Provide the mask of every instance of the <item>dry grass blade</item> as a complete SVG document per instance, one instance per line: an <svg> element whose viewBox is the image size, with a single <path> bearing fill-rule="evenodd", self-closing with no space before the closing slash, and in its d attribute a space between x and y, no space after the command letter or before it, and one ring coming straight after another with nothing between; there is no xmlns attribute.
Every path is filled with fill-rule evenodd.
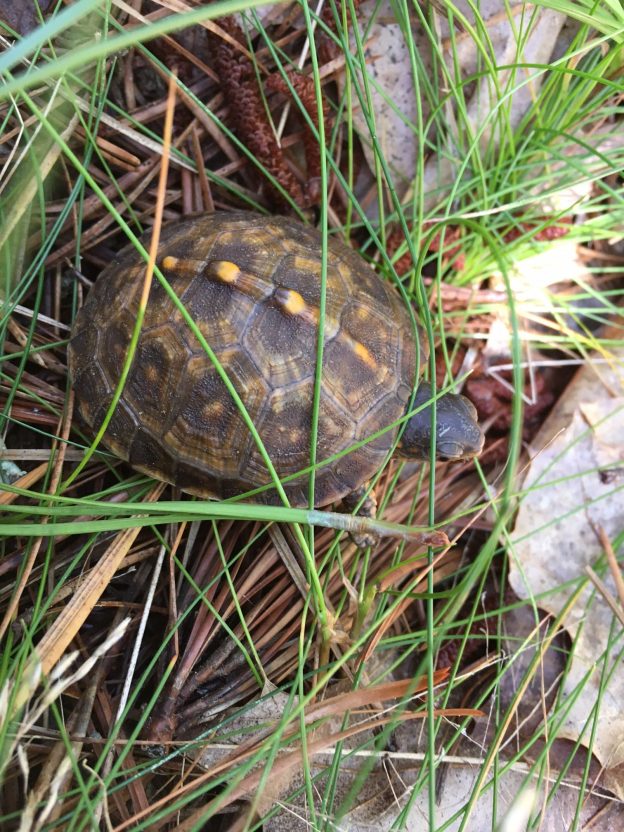
<svg viewBox="0 0 624 832"><path fill-rule="evenodd" d="M86 575L84 580L78 585L74 594L37 646L35 655L40 663L43 674L47 675L63 655L115 574L142 528L139 526L125 530L118 535L109 547L97 566ZM158 483L146 497L146 502L152 502L158 499L162 493L165 485Z"/></svg>
<svg viewBox="0 0 624 832"><path fill-rule="evenodd" d="M23 829L39 830L46 821L56 818L61 813L63 802L59 797L65 790L71 776L71 767L66 745L63 741L58 741L51 750L41 770L36 783L28 795L21 823ZM104 664L100 662L88 686L68 719L67 726L68 734L86 735L97 691L104 675ZM72 744L72 752L75 758L79 757L83 744L75 740ZM116 618L113 630L122 622L122 612Z"/></svg>
<svg viewBox="0 0 624 832"><path fill-rule="evenodd" d="M144 285L141 297L139 314L143 313L148 301L156 260L166 198L167 181L171 149L177 85L177 76L174 71L169 79L167 102L163 135L163 153L158 186L154 224ZM163 546L159 554L146 605L143 614L133 652L131 665L126 679L117 711L118 720L126 704L132 681L135 665L150 609L165 553ZM113 755L111 750L104 765L104 771L107 775L112 765ZM104 805L104 801L95 808L95 816L99 819ZM174 552L180 542L181 530L177 536Z"/></svg>
<svg viewBox="0 0 624 832"><path fill-rule="evenodd" d="M415 679L408 679L393 681L365 687L334 696L312 705L306 709L306 721L315 720L331 716L342 716L345 712L358 708L365 708L382 701L397 699L414 696L427 688L428 681L426 677ZM448 677L449 673L448 668L434 672L434 685L441 685Z"/></svg>
<svg viewBox="0 0 624 832"><path fill-rule="evenodd" d="M0 638L3 637L19 605L20 600L36 561L43 539L39 537L32 541L25 565L17 585L0 624ZM67 443L72 421L73 397L71 393L59 426L60 434L59 452L55 460L48 490L50 494L56 493L61 477ZM42 517L42 524L47 523L47 517Z"/></svg>
<svg viewBox="0 0 624 832"><path fill-rule="evenodd" d="M585 571L587 575L619 621L624 627L624 612L617 602L605 583L590 566L586 566Z"/></svg>
<svg viewBox="0 0 624 832"><path fill-rule="evenodd" d="M0 249L2 249L25 213L29 211L38 189L41 185L41 181L46 179L56 164L62 152L62 145L52 142L38 163L36 175L34 170L20 186L17 190L17 197L12 201L11 210L7 212L0 235ZM61 137L63 141L68 141L74 132L78 123L78 116L73 116L63 131Z"/></svg>
<svg viewBox="0 0 624 832"><path fill-rule="evenodd" d="M33 732L43 716L57 700L73 686L89 675L95 666L124 635L131 619L126 618L116 625L105 638L74 671L69 672L78 655L78 650L63 656L55 666L43 691L37 696L37 690L42 679L42 665L32 655L18 679L5 681L0 692L0 723L7 725L12 722L13 728L8 737L8 752L0 760L0 781L9 762L16 754L22 765L23 773L28 765L23 746L24 738ZM24 779L28 781L27 772Z"/></svg>
<svg viewBox="0 0 624 832"><path fill-rule="evenodd" d="M444 563L444 559L448 559L448 550L444 550L432 560L430 564L419 573L412 593L407 597L381 622L365 648L359 660L359 665L363 666L370 657L385 634L405 612L408 607L413 603L413 594L425 591L427 584L427 576L433 570L438 580L448 576L455 570L456 564L451 559L448 563ZM406 566L400 564L396 569L390 570L380 581L379 588L383 589L391 583L393 577L402 577ZM409 571L413 571L415 564L408 564Z"/></svg>

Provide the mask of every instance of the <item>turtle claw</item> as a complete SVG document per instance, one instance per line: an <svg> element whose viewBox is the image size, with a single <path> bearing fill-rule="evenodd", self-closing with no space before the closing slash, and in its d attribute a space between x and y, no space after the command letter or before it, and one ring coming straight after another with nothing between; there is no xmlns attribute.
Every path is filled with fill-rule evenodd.
<svg viewBox="0 0 624 832"><path fill-rule="evenodd" d="M375 518L377 514L377 501L374 492L367 493L370 487L370 483L366 483L343 497L343 505L351 514L357 509L356 517L369 518ZM349 535L353 543L359 548L365 548L377 546L381 537L373 531L369 530L362 530L360 531L350 531Z"/></svg>
<svg viewBox="0 0 624 832"><path fill-rule="evenodd" d="M376 547L380 541L380 536L372 532L349 532L349 537L356 547L363 549L371 547Z"/></svg>

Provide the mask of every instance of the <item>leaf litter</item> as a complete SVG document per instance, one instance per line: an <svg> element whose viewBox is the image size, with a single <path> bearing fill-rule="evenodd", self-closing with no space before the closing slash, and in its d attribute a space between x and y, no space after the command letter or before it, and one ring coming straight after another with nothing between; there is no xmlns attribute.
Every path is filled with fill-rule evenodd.
<svg viewBox="0 0 624 832"><path fill-rule="evenodd" d="M513 548L509 580L514 592L522 599L538 598L537 605L555 617L566 611L562 624L573 638L570 662L559 693L562 699L574 702L559 730L560 736L589 746L604 768L604 784L624 799L624 781L621 774L624 761L624 718L620 704L624 695L624 667L612 611L587 578L586 567L591 567L602 574L608 588L615 593L614 581L605 567L605 553L599 532L601 528L617 550L621 546L624 527L624 442L624 351L615 348L607 363L593 365L591 360L580 369L531 444L531 463L523 483L524 493L511 540ZM611 336L621 339L622 323L611 328ZM574 596L574 605L568 609L569 597ZM590 733L595 720L595 735Z"/></svg>

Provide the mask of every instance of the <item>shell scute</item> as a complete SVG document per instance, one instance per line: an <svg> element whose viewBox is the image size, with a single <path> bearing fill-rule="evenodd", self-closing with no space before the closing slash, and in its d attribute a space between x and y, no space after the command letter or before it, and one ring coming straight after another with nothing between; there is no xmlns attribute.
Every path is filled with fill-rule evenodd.
<svg viewBox="0 0 624 832"><path fill-rule="evenodd" d="M163 439L168 446L177 448L179 458L188 464L196 463L207 470L220 472L223 478L233 477L238 479L243 457L242 449L247 445L250 435L242 415L222 379L215 368L207 365L208 358L204 355L196 355L189 360L186 370L186 377L171 407L172 417ZM255 424L268 396L268 389L242 350L234 347L230 352L221 354L218 359L228 368L228 374L235 387L243 389L246 408ZM217 486L212 485L211 492L217 491Z"/></svg>
<svg viewBox="0 0 624 832"><path fill-rule="evenodd" d="M127 460L129 456L129 450L138 427L137 415L128 407L122 399L117 405L112 414L107 428L105 444L118 456ZM99 405L94 417L92 427L99 428L103 422L112 400L112 392L109 398L100 396L97 401Z"/></svg>
<svg viewBox="0 0 624 832"><path fill-rule="evenodd" d="M271 275L281 258L285 254L284 242L279 235L268 235L260 233L257 229L252 230L241 227L236 227L229 230L220 232L216 237L210 251L210 259L235 263L241 271L260 276Z"/></svg>
<svg viewBox="0 0 624 832"><path fill-rule="evenodd" d="M269 397L257 423L258 432L271 458L279 462L279 472L284 476L295 474L310 467L310 435L311 431L310 408L314 393L314 379L310 378L287 389L275 390ZM349 448L353 441L355 426L352 417L329 397L324 395L320 401L317 441L317 462ZM245 453L247 474L253 482L268 482L268 471L259 451L251 439ZM316 476L317 494L332 490L328 488L329 481L334 482L331 466L320 466ZM307 495L308 474L305 474L287 484L286 491L290 494L299 489Z"/></svg>
<svg viewBox="0 0 624 832"><path fill-rule="evenodd" d="M271 302L258 304L248 321L242 337L242 344L250 358L266 381L270 389L275 390L311 376L314 372L316 355L311 346L316 336L315 330L311 330L310 324L300 316L289 317L277 306Z"/></svg>
<svg viewBox="0 0 624 832"><path fill-rule="evenodd" d="M310 419L305 397L311 394L311 382L306 382L292 388L287 392L280 390L271 392L257 426L258 431L271 458L280 460L280 471L285 475L296 473L304 466L303 461L307 452L309 458ZM257 447L251 441L247 449L251 470L257 471L260 479L267 482L268 471Z"/></svg>
<svg viewBox="0 0 624 832"><path fill-rule="evenodd" d="M320 281L310 279L310 275L321 275L321 262L320 250L291 254L287 254L281 259L274 272L274 284L299 291L307 303L316 308L320 307L321 295L321 288ZM327 313L335 318L343 304L349 296L349 283L332 267L331 260L328 260L328 266L326 284L326 303Z"/></svg>
<svg viewBox="0 0 624 832"><path fill-rule="evenodd" d="M109 386L114 389L117 383L126 358L127 351L134 325L132 314L127 310L122 310L116 317L110 318L106 325L102 327L101 336L98 342L98 348L96 354L98 364L106 375Z"/></svg>
<svg viewBox="0 0 624 832"><path fill-rule="evenodd" d="M207 280L200 274L182 295L181 299L187 311L193 319L204 337L215 351L230 346L237 341L255 309L254 300L223 284L215 284ZM179 311L175 310L173 318L177 327L193 351L200 349L199 344Z"/></svg>
<svg viewBox="0 0 624 832"><path fill-rule="evenodd" d="M99 365L97 361L92 360L90 366L82 367L80 373L75 379L80 388L80 410L85 421L92 429L99 427L98 413L102 405L108 406L112 400L114 392L103 369Z"/></svg>
<svg viewBox="0 0 624 832"><path fill-rule="evenodd" d="M142 472L172 482L176 481L176 466L177 462L175 454L162 442L160 437L139 423L129 444L129 451L127 458L131 465Z"/></svg>
<svg viewBox="0 0 624 832"><path fill-rule="evenodd" d="M177 390L183 377L188 356L188 351L177 336L177 332L170 322L154 327L143 333L136 350L126 385L125 398L134 410L141 413L142 420L155 434L162 425L166 421L170 402L164 392Z"/></svg>

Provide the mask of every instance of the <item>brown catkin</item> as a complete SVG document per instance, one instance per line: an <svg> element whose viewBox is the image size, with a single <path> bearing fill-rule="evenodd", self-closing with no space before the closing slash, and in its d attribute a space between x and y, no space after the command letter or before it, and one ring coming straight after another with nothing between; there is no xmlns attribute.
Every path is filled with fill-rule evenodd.
<svg viewBox="0 0 624 832"><path fill-rule="evenodd" d="M216 51L216 66L228 107L230 120L238 136L247 147L298 205L304 206L306 201L302 187L288 166L282 150L278 144L271 126L267 118L252 62L244 52L237 49L229 42L219 39ZM244 34L232 17L224 17L218 23L233 39L245 47ZM281 204L286 200L276 187L271 190L276 201Z"/></svg>
<svg viewBox="0 0 624 832"><path fill-rule="evenodd" d="M321 170L320 145L314 132L306 121L304 125L304 146L307 169L307 179L305 188L306 206L319 204L321 196L320 188ZM318 109L313 78L290 71L287 74L291 84L317 131L319 126ZM284 78L278 73L273 73L267 80L267 89L279 92L290 98L291 92ZM322 100L323 121L327 125L327 110L326 103Z"/></svg>

